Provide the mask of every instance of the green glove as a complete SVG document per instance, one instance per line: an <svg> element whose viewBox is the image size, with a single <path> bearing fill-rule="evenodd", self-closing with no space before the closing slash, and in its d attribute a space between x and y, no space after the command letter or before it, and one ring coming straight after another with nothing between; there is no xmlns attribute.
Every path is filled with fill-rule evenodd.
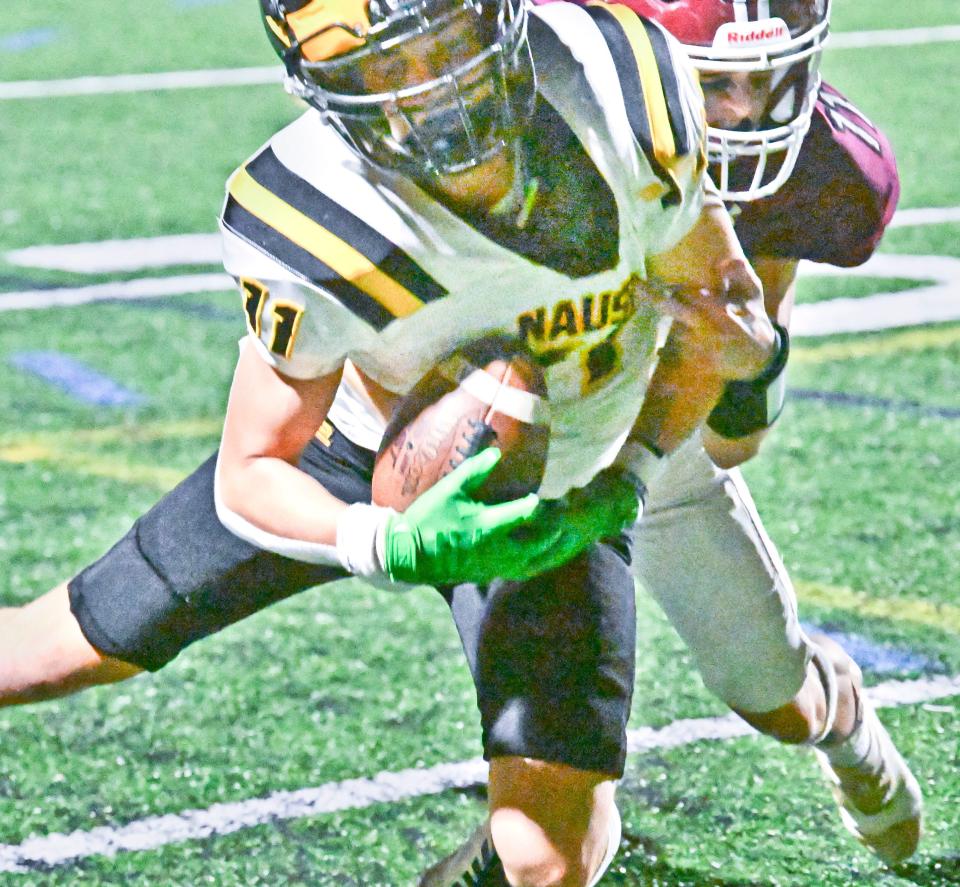
<svg viewBox="0 0 960 887"><path fill-rule="evenodd" d="M576 556L598 540L616 535L634 523L640 517L645 491L643 485L628 471L619 467L611 467L598 473L585 487L572 489L562 499L541 503L537 517L555 525L561 532L554 545L542 555L537 573L546 572L560 566Z"/></svg>
<svg viewBox="0 0 960 887"><path fill-rule="evenodd" d="M541 572L539 564L561 537L563 529L550 514L538 509L539 497L533 494L504 503L488 505L475 500L472 495L483 483L500 459L500 450L490 447L469 458L416 499L405 512L390 514L383 531L382 566L393 581L446 585L464 582L486 583L495 578L523 579Z"/></svg>

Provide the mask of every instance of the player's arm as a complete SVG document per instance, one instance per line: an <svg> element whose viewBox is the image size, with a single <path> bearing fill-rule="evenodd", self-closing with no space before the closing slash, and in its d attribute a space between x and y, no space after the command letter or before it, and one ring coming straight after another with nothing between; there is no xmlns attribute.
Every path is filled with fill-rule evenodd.
<svg viewBox="0 0 960 887"><path fill-rule="evenodd" d="M242 347L228 402L218 464L218 503L229 514L278 539L291 540L287 555L296 556L296 541L303 542L302 555L313 546L335 546L337 522L347 506L296 466L301 454L328 412L341 377L342 367L320 377L300 380L285 376L262 359L253 343L247 340ZM318 559L324 554L320 547L313 551Z"/></svg>
<svg viewBox="0 0 960 887"><path fill-rule="evenodd" d="M662 456L673 451L703 423L729 380L750 377L767 365L774 355L775 334L764 309L760 283L747 262L735 236L726 210L719 203L707 202L693 228L677 245L650 260L646 294L674 318L667 340L663 346L636 423L610 469L598 476L600 482L612 486L599 497L611 502L624 495L620 480L631 482L642 506L646 488L659 471Z"/></svg>
<svg viewBox="0 0 960 887"><path fill-rule="evenodd" d="M768 373L750 382L726 386L703 429L704 445L713 462L723 468L731 468L744 462L756 455L770 428L781 412L784 398L784 373L787 344L782 341L787 337L794 300L797 265L796 260L759 257L752 264L763 286L765 310L770 318L778 324L782 355L778 372Z"/></svg>
<svg viewBox="0 0 960 887"><path fill-rule="evenodd" d="M255 344L249 341L242 350L230 393L214 489L218 516L230 531L260 548L305 562L335 566L365 577L385 576L394 581L443 585L470 582L484 583L496 578L523 579L570 559L597 535L610 535L632 521L635 514L610 509L602 516L608 523L598 525L581 507L542 507L536 494L490 506L472 498L499 461L499 452L491 447L470 458L416 499L402 514L370 503L345 504L297 466L298 459L328 411L340 381L342 367L319 377L301 380L284 375L262 358Z"/></svg>
<svg viewBox="0 0 960 887"><path fill-rule="evenodd" d="M760 283L743 254L726 210L716 203L707 202L696 225L674 248L651 259L649 269L652 286L665 286L671 294L663 308L675 318L653 374L634 434L664 454L673 450L705 421L730 380L752 378L763 372L775 355L775 335L766 313Z"/></svg>
<svg viewBox="0 0 960 887"><path fill-rule="evenodd" d="M817 147L802 156L792 176L794 184L791 218L801 221L786 226L754 221L745 233L756 271L763 283L768 314L787 330L793 303L797 261L784 255L846 267L862 264L871 256L894 213L900 190L895 156L887 138L860 111L832 87L823 84L808 137ZM782 404L783 374L766 388L732 389L705 430L704 440L712 459L724 468L739 464L755 455Z"/></svg>

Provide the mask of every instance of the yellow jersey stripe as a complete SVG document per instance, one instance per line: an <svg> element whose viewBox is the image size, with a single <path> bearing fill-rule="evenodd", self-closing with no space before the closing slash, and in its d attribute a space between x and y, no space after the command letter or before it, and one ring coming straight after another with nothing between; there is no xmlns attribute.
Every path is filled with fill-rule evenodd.
<svg viewBox="0 0 960 887"><path fill-rule="evenodd" d="M645 28L635 12L623 5L594 2L587 5L601 7L615 19L623 31L633 53L641 83L649 127L655 155L662 164L669 164L675 157L677 151L656 56Z"/></svg>
<svg viewBox="0 0 960 887"><path fill-rule="evenodd" d="M408 316L421 308L424 303L412 293L383 272L353 247L281 199L257 182L242 168L233 177L229 186L229 193L245 210L332 269L336 273L373 299L395 317Z"/></svg>

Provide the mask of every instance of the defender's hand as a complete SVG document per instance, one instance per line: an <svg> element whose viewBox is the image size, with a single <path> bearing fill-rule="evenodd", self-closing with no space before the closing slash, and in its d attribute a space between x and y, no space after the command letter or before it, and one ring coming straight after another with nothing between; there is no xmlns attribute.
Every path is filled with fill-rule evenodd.
<svg viewBox="0 0 960 887"><path fill-rule="evenodd" d="M760 374L772 359L774 348L774 329L764 309L762 291L758 278L745 260L729 259L718 268L719 287L695 289L668 286L658 292L655 298L663 312L675 318L674 330L683 352L703 365L712 367L719 376L728 379L752 378Z"/></svg>
<svg viewBox="0 0 960 887"><path fill-rule="evenodd" d="M539 509L539 516L555 525L561 532L555 543L541 557L538 572L542 573L560 566L580 554L596 541L615 536L638 520L642 512L645 489L633 474L622 467L612 466L600 472L584 487L571 490L561 499L542 503Z"/></svg>

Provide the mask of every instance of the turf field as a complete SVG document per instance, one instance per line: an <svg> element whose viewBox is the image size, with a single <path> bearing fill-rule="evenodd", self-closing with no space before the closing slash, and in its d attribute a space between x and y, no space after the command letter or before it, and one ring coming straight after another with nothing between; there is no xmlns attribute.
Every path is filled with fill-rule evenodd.
<svg viewBox="0 0 960 887"><path fill-rule="evenodd" d="M927 791L927 835L917 859L894 872L883 869L843 831L811 756L738 731L699 681L678 638L643 592L639 595L640 644L632 753L620 794L625 834L610 885L942 885L960 883L960 504L960 311L931 315L920 309L922 292L960 303L960 213L960 150L957 146L960 11L955 0L836 0L837 47L827 52L826 75L890 134L901 162L904 213L884 240L881 260L862 273L802 278L802 310L825 311L840 298L864 299L864 315L880 316L874 293L917 299L917 315L888 330L797 338L790 382L795 395L765 451L746 471L762 514L798 586L804 620L843 639L892 705L881 712ZM0 883L29 885L406 885L426 862L450 850L484 812L473 689L444 605L429 589L396 596L346 581L288 601L190 649L163 672L59 702L0 712ZM102 553L140 512L213 450L242 322L238 296L224 288L208 246L169 262L95 263L83 270L28 248L213 232L225 176L299 108L273 83L121 92L107 79L83 95L0 99L0 521L0 606L26 602ZM250 0L136 0L130 3L22 4L0 23L0 97L10 82L267 66L272 60ZM898 41L845 49L842 38L882 29L922 29ZM168 296L90 301L91 296L165 290ZM94 255L125 255L118 243Z"/></svg>

